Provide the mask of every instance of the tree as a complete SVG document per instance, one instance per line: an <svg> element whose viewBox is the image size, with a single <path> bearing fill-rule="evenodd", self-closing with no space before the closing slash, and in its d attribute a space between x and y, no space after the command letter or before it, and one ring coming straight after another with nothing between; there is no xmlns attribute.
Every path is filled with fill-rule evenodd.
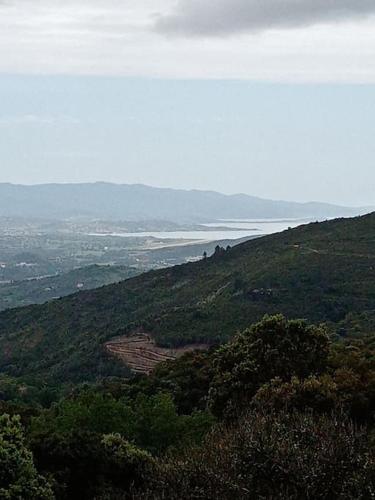
<svg viewBox="0 0 375 500"><path fill-rule="evenodd" d="M324 413L330 414L332 411L343 412L348 415L358 424L371 424L374 418L375 398L375 371L370 371L361 376L352 369L343 367L332 372L318 376L314 375L304 379L293 377L291 381L285 382L277 378L262 386L253 398L252 403L257 407L270 410L286 410L291 411L295 410L312 411L319 414Z"/></svg>
<svg viewBox="0 0 375 500"><path fill-rule="evenodd" d="M218 244L215 248L214 255L217 256L223 255L225 253L225 249L219 245Z"/></svg>
<svg viewBox="0 0 375 500"><path fill-rule="evenodd" d="M341 411L343 408L340 396L346 399L346 394L340 394L338 386L330 375L326 374L319 377L311 376L305 379L300 379L294 376L291 381L285 382L278 378L274 379L260 388L252 400L252 404L256 407L269 411L292 411L296 410L307 411L313 411L317 414L326 413L330 414L335 410Z"/></svg>
<svg viewBox="0 0 375 500"><path fill-rule="evenodd" d="M42 500L54 498L49 484L43 477L39 475L34 465L32 453L26 447L19 416L0 415L0 499L7 499Z"/></svg>
<svg viewBox="0 0 375 500"><path fill-rule="evenodd" d="M103 435L85 431L73 431L65 434L48 432L47 434L33 439L33 448L40 467L54 478L54 489L57 498L62 499L80 498L90 500L94 498L127 498L126 495L133 486L141 484L144 480L153 464L153 460L149 454L129 442L118 434L109 434ZM121 490L121 496L117 496L117 490Z"/></svg>
<svg viewBox="0 0 375 500"><path fill-rule="evenodd" d="M106 486L103 492L107 492L108 498L112 498L117 491L123 499L126 493L134 487L138 487L142 485L153 472L154 462L150 454L130 443L119 434L111 434L103 436L101 443L103 448L102 452L103 458L100 470ZM103 493L100 498L104 497Z"/></svg>
<svg viewBox="0 0 375 500"><path fill-rule="evenodd" d="M213 358L214 374L209 395L209 402L211 409L215 415L220 416L224 414L232 416L247 405L256 392L261 386L274 378L278 377L283 381L288 381L294 376L302 378L321 373L326 367L329 349L329 343L328 336L322 328L314 326L309 326L304 320L296 320L288 321L281 315L271 317L266 315L263 320L237 336L233 341L221 347Z"/></svg>
<svg viewBox="0 0 375 500"><path fill-rule="evenodd" d="M136 444L152 453L156 455L164 453L169 448L181 448L194 442L200 443L205 435L213 425L214 420L208 412L195 411L190 415L179 415L175 404L171 395L167 393L160 393L153 396L148 397L143 394L139 394L132 404L134 413L134 418L135 426L133 439Z"/></svg>

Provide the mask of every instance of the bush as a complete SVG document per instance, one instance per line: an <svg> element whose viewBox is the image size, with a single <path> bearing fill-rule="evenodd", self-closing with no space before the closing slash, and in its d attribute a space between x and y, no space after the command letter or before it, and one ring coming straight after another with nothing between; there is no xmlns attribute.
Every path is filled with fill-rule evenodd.
<svg viewBox="0 0 375 500"><path fill-rule="evenodd" d="M288 381L294 376L304 378L312 374L319 374L326 368L329 349L329 341L325 332L321 327L310 326L303 320L287 321L282 315L271 317L267 316L261 321L239 335L231 342L220 348L214 357L214 376L209 395L209 403L211 409L216 416L237 414L239 410L247 405L260 387L277 376L284 381Z"/></svg>
<svg viewBox="0 0 375 500"><path fill-rule="evenodd" d="M158 480L137 498L180 500L199 499L219 499L223 500L244 499L316 500L321 499L331 500L338 499L353 500L373 498L375 473L375 456L368 448L365 431L358 429L343 416L317 416L301 413L271 413L249 412L232 427L219 426L212 434L203 447L165 461L158 469Z"/></svg>
<svg viewBox="0 0 375 500"><path fill-rule="evenodd" d="M214 421L212 415L205 411L196 411L189 415L179 415L172 396L167 393L160 393L150 396L140 393L136 395L134 399L127 398L116 400L113 396L96 392L90 388L72 397L64 399L32 420L30 435L33 440L40 441L48 435L66 435L73 432L80 433L84 432L101 435L105 434L118 433L128 440L154 454L159 454L164 452L170 447L180 448L194 443L199 443L212 426Z"/></svg>
<svg viewBox="0 0 375 500"><path fill-rule="evenodd" d="M335 409L341 409L341 402L337 384L334 381L330 375L324 375L319 377L313 376L302 380L294 376L290 382L283 382L281 379L277 378L266 384L261 387L253 398L252 403L256 407L269 410L286 410L293 411L294 409L301 410L313 410L318 413L330 413Z"/></svg>
<svg viewBox="0 0 375 500"><path fill-rule="evenodd" d="M94 498L105 498L108 494L110 498L114 498L115 493L121 492L121 497L129 494L130 489L135 486L139 487L148 475L153 463L151 456L130 443L118 434L101 435L85 432L73 432L65 434L47 434L38 440L34 439L32 443L38 467L47 472L54 478L54 488L56 497L63 499L80 498L90 500Z"/></svg>
<svg viewBox="0 0 375 500"><path fill-rule="evenodd" d="M0 417L0 499L6 499L45 500L53 498L51 487L45 479L38 474L34 465L32 453L26 448L24 436L19 417L15 416L11 417L5 414Z"/></svg>

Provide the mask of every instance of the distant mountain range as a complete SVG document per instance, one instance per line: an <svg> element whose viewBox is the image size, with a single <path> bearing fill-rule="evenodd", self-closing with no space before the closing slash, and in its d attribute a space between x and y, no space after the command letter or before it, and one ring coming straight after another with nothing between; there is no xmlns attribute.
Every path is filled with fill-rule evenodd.
<svg viewBox="0 0 375 500"><path fill-rule="evenodd" d="M83 216L116 220L140 220L145 219L198 222L242 218L323 218L359 215L372 211L370 207L351 208L316 202L302 203L268 200L243 194L227 195L211 191L183 190L150 187L143 185L122 185L106 183L78 184L50 184L29 186L0 183L0 216L21 217L38 217L60 219Z"/></svg>

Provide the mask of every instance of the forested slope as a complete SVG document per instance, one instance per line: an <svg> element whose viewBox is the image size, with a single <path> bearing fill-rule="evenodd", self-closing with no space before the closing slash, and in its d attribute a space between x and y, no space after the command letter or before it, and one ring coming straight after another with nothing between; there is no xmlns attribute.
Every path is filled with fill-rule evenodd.
<svg viewBox="0 0 375 500"><path fill-rule="evenodd" d="M3 310L33 304L41 304L50 300L66 296L74 293L79 290L90 290L105 285L112 284L137 275L141 272L132 267L104 265L93 265L75 269L68 272L49 277L30 279L4 284L0 286L0 311Z"/></svg>
<svg viewBox="0 0 375 500"><path fill-rule="evenodd" d="M303 317L315 322L326 322L341 335L375 332L375 213L362 217L317 223L247 242L231 249L218 251L213 257L199 262L145 274L117 284L77 294L40 306L33 306L0 313L0 370L15 376L24 375L46 377L51 380L80 381L123 371L118 362L108 357L103 346L106 341L114 337L135 331L144 331L153 335L159 344L176 346L192 342L220 342L262 317L266 313L282 313L290 317Z"/></svg>

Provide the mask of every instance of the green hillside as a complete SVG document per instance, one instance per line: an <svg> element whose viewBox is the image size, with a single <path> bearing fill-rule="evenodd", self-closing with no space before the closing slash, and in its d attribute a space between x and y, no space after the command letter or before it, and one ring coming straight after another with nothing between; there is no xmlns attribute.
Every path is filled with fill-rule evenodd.
<svg viewBox="0 0 375 500"><path fill-rule="evenodd" d="M306 225L296 229L250 241L226 251L220 250L213 257L199 262L144 274L118 284L81 293L39 306L32 306L0 313L0 370L14 376L46 377L51 380L80 381L119 372L122 368L104 353L103 343L110 338L139 329L152 333L160 344L174 346L195 341L220 342L259 319L266 313L283 313L289 317L304 317L314 322L328 322L332 328L343 335L375 332L375 213L358 218L337 220Z"/></svg>
<svg viewBox="0 0 375 500"><path fill-rule="evenodd" d="M0 311L2 310L34 304L41 304L50 300L66 296L74 293L80 290L89 290L121 281L137 275L140 271L134 268L123 266L93 265L77 269L54 276L37 279L24 280L0 285Z"/></svg>

